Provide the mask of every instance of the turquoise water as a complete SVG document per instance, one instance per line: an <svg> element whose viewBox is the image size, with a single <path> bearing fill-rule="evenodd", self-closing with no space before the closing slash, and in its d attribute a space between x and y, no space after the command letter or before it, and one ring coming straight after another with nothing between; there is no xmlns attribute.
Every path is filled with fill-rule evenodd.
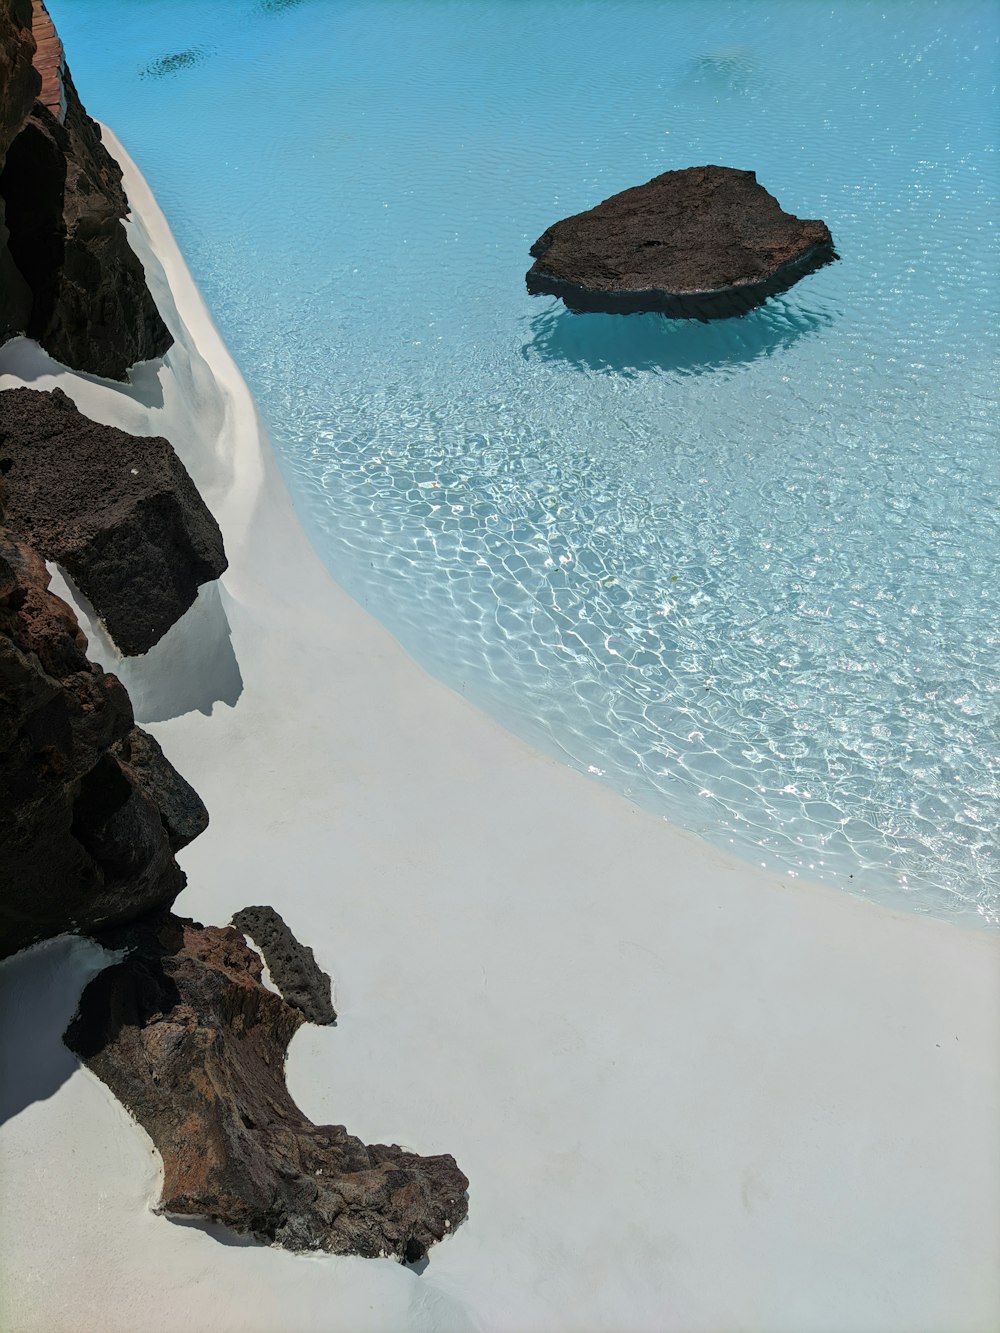
<svg viewBox="0 0 1000 1333"><path fill-rule="evenodd" d="M51 0L79 88L92 113L113 125L148 177L269 425L301 519L333 573L431 670L525 736L674 821L757 862L936 914L996 920L1000 904L1000 634L995 272L997 7L982 0L758 0L294 0L212 4L183 0ZM828 221L842 259L745 319L701 326L649 317L576 316L523 290L530 244L550 222L665 169L709 162L752 168L788 210Z"/></svg>

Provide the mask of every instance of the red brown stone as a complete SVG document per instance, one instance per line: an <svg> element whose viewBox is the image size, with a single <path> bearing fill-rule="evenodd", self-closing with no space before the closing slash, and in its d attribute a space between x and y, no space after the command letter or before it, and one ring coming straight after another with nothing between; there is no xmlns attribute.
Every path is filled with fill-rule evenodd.
<svg viewBox="0 0 1000 1333"><path fill-rule="evenodd" d="M109 1087L146 1130L163 1158L164 1177L160 1209L168 1215L209 1219L257 1240L295 1249L416 1261L466 1217L468 1181L449 1155L423 1157L396 1146L366 1145L339 1125L315 1125L296 1107L284 1083L287 1042L305 1020L302 1013L261 984L262 962L235 928L207 927L168 915L161 922L111 936L106 943L132 948L127 958L96 977L84 991L77 1016L66 1033L66 1043Z"/></svg>

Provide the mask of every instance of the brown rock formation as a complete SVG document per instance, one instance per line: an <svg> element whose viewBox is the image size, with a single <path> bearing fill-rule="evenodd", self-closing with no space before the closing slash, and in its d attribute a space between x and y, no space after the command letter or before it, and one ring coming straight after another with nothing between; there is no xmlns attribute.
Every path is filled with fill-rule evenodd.
<svg viewBox="0 0 1000 1333"><path fill-rule="evenodd" d="M334 1024L337 1016L332 1003L330 976L319 968L312 949L300 943L277 911L270 906L251 906L243 909L233 917L233 925L251 939L264 958L272 981L288 1004L301 1011L308 1021L321 1025Z"/></svg>
<svg viewBox="0 0 1000 1333"><path fill-rule="evenodd" d="M32 32L36 47L33 64L41 79L41 87L38 98L42 105L61 122L65 121L66 110L64 53L61 41L42 0L32 0Z"/></svg>
<svg viewBox="0 0 1000 1333"><path fill-rule="evenodd" d="M32 35L32 0L0 0L0 161L19 131L41 88L41 78L34 66L35 41Z"/></svg>
<svg viewBox="0 0 1000 1333"><path fill-rule="evenodd" d="M195 601L199 585L219 576L227 566L220 530L168 440L158 437L137 437L86 418L63 391L43 392L20 388L0 392L0 471L6 473L9 523L48 559L59 562L95 608L117 645L126 654L146 653Z"/></svg>
<svg viewBox="0 0 1000 1333"><path fill-rule="evenodd" d="M618 193L588 211L563 219L547 229L529 251L536 259L526 278L529 293L557 295L574 312L636 313L653 310L675 318L715 319L743 314L836 257L829 229L822 221L804 221L784 212L752 173L713 165L663 173L643 185Z"/></svg>
<svg viewBox="0 0 1000 1333"><path fill-rule="evenodd" d="M38 340L55 359L74 369L122 380L133 363L160 356L172 340L149 294L140 261L130 247L121 222L128 210L120 170L101 143L99 129L83 109L43 7L36 5L35 28L44 41L38 58L44 72L46 105L38 101L43 75L25 68L25 54L35 54L30 0L0 0L0 245L0 339L21 331Z"/></svg>
<svg viewBox="0 0 1000 1333"><path fill-rule="evenodd" d="M48 591L49 578L42 559L0 523L0 958L36 941L68 931L92 931L170 904L185 882L173 854L207 825L207 814L196 795L165 760L153 740L134 728L129 698L118 680L86 659L86 642L69 607Z"/></svg>
<svg viewBox="0 0 1000 1333"><path fill-rule="evenodd" d="M68 1045L113 1091L149 1133L164 1159L163 1210L169 1214L207 1218L265 1242L276 1242L288 1248L415 1260L465 1218L467 1180L450 1156L420 1157L395 1146L365 1145L340 1126L315 1126L298 1110L285 1087L283 1068L288 1043L304 1016L260 983L261 962L234 928L208 928L167 915L157 927L129 932L132 954L91 981L65 1038Z"/></svg>

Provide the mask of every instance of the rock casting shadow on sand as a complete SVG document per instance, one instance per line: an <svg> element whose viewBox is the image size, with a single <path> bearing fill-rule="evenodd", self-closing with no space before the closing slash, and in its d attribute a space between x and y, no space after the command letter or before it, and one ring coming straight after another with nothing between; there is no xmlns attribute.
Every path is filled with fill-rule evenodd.
<svg viewBox="0 0 1000 1333"><path fill-rule="evenodd" d="M60 582L52 587L74 606L89 641L89 657L121 680L130 695L137 723L144 724L170 720L196 710L209 717L216 702L234 707L243 691L242 674L232 645L231 630L217 581L203 585L194 604L152 649L142 656L122 657L98 624L93 609L77 588L60 573Z"/></svg>
<svg viewBox="0 0 1000 1333"><path fill-rule="evenodd" d="M670 319L655 313L629 315L572 313L554 299L549 307L531 318L532 339L521 348L525 360L562 361L578 369L632 377L644 372L691 374L740 369L789 347L803 338L816 335L831 326L836 316L820 308L805 309L795 300L775 300L739 318L702 324L694 321Z"/></svg>
<svg viewBox="0 0 1000 1333"><path fill-rule="evenodd" d="M108 955L96 943L76 937L63 936L23 951L3 961L0 971L0 1124L4 1124L33 1104L47 1100L79 1069L79 1062L65 1046L61 1036L77 1006L82 987L108 963Z"/></svg>
<svg viewBox="0 0 1000 1333"><path fill-rule="evenodd" d="M35 341L26 337L16 337L5 343L0 351L0 374L12 375L29 387L42 379L64 376L67 368L53 358ZM94 385L113 387L117 393L150 410L164 408L164 395L160 374L162 359L136 363L128 369L128 380L124 383L77 370L73 372L78 378ZM47 389L52 386L47 382L41 388Z"/></svg>
<svg viewBox="0 0 1000 1333"><path fill-rule="evenodd" d="M395 1258L414 1265L424 1259L430 1246L455 1230L468 1215L468 1181L449 1154L422 1156L394 1144L366 1144L339 1125L316 1125L299 1110L284 1082L288 1043L306 1016L262 984L262 962L235 927L210 927L164 912L102 935L102 942L126 955L89 982L64 1037L67 1046L104 1082L147 1132L161 1155L164 1170L159 1212L223 1225L241 1236L292 1250ZM258 907L247 914L260 935L281 919ZM303 946L290 964L294 985L302 981ZM278 946L298 943L286 928ZM330 980L314 968L318 986Z"/></svg>

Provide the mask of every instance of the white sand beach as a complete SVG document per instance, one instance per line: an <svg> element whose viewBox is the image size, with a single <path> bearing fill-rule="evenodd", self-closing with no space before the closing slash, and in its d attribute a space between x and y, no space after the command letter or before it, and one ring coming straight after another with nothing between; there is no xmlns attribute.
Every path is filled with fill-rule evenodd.
<svg viewBox="0 0 1000 1333"><path fill-rule="evenodd" d="M128 387L66 373L25 339L0 348L0 386L63 387L92 418L172 440L222 527L231 569L147 657L124 663L93 634L92 651L130 686L137 714L209 806L211 828L179 856L190 880L176 910L219 925L245 904L272 903L335 979L336 1028L304 1027L292 1041L287 1082L310 1117L422 1152L450 1151L471 1180L469 1220L415 1271L386 1260L304 1258L156 1216L158 1159L146 1134L59 1042L83 985L107 957L95 945L63 937L0 966L4 1123L0 1131L0 1247L5 1268L2 1325L10 1333L368 1333L639 1333L758 1333L986 1333L1000 1325L1000 947L996 935L894 911L734 860L525 745L423 670L328 575L300 529L250 394L213 325L148 187L113 136L105 136L124 167L134 214L130 232L176 342L163 361L139 367Z"/></svg>

